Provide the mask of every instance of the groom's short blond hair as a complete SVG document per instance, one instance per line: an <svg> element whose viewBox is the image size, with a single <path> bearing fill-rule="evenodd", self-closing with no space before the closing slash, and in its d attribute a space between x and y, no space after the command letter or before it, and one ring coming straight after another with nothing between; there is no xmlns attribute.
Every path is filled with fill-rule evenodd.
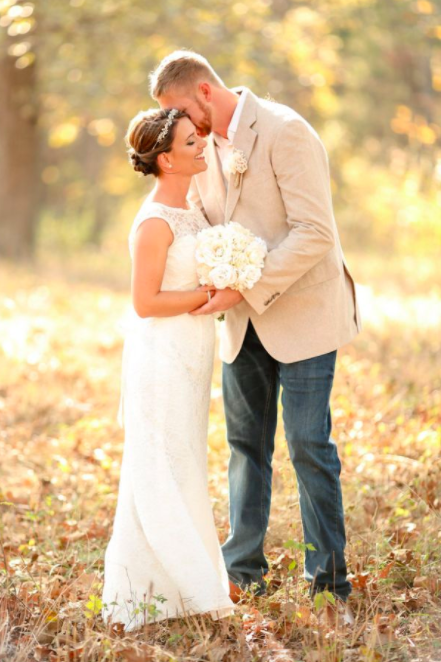
<svg viewBox="0 0 441 662"><path fill-rule="evenodd" d="M152 97L156 100L168 93L171 89L188 90L194 89L197 83L203 80L219 87L224 85L223 81L216 73L207 60L202 56L191 51L184 50L180 50L172 53L164 58L158 66L150 75L150 92Z"/></svg>

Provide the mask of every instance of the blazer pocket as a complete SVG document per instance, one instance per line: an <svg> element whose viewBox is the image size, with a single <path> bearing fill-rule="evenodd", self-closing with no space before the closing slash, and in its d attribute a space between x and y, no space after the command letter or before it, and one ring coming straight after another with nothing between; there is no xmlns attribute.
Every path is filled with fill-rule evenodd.
<svg viewBox="0 0 441 662"><path fill-rule="evenodd" d="M343 262L332 252L323 258L322 260L299 279L289 288L288 292L293 292L322 283L340 276L343 272Z"/></svg>

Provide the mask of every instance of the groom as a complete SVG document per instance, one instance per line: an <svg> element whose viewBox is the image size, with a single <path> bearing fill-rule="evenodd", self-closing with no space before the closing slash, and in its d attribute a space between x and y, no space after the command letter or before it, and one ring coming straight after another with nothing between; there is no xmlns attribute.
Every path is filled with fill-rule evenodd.
<svg viewBox="0 0 441 662"><path fill-rule="evenodd" d="M223 548L233 596L254 584L263 592L268 565L262 548L270 514L272 468L279 390L282 386L283 420L287 442L297 478L304 540L315 548L306 550L305 575L311 586L311 595L326 588L345 602L350 593L344 551L346 543L340 477L341 464L331 433L330 398L338 348L352 340L361 329L354 284L344 259L333 214L327 154L317 134L301 116L289 107L256 97L248 88L228 89L204 57L188 51L178 51L165 58L151 75L151 94L162 107L185 110L201 135L209 136L205 154L209 169L195 177L191 195L213 225L236 221L266 241L269 251L260 282L242 294L229 288L216 292L211 301L193 314L209 314L227 310L222 331L223 389L228 437L231 453L229 468L230 502L230 534ZM246 169L241 176L231 175L231 162L240 155L246 159Z"/></svg>

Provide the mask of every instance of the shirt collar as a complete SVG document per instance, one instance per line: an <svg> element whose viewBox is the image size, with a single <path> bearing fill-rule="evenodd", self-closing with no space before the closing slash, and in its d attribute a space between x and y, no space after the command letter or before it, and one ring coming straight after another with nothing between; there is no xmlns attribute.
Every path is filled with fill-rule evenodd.
<svg viewBox="0 0 441 662"><path fill-rule="evenodd" d="M228 128L227 133L228 138L231 143L234 141L235 134L236 134L247 93L247 90L243 90L239 96L239 100L237 104Z"/></svg>
<svg viewBox="0 0 441 662"><path fill-rule="evenodd" d="M226 144L228 142L233 143L235 135L237 131L247 92L247 90L245 89L240 92L239 99L227 130L227 139L214 132L213 133L214 142L218 145Z"/></svg>

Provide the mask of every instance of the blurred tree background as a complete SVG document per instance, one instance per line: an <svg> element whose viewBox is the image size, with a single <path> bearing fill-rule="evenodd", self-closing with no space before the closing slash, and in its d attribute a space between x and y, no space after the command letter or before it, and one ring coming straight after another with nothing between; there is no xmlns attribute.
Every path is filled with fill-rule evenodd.
<svg viewBox="0 0 441 662"><path fill-rule="evenodd" d="M284 660L333 661L439 660L441 636L441 407L441 272L439 266L441 236L441 0L100 0L0 0L0 541L0 658L11 660L202 660L201 643L212 632L209 657L214 660ZM281 416L275 443L272 510L267 546L271 566L269 598L263 603L246 602L225 631L199 625L166 631L159 625L144 642L108 630L99 618L103 558L114 517L124 436L116 422L120 385L122 342L130 294L127 237L135 212L154 181L135 174L127 161L124 137L129 120L141 109L155 106L148 93L148 73L171 51L184 46L206 55L229 87L242 84L295 108L317 129L329 152L336 217L350 268L357 282L364 329L356 341L340 350L332 403L334 435L339 445L348 536L347 555L357 620L354 630L319 633L303 580L300 556L291 557L303 539L294 474L288 457ZM228 532L227 473L228 452L222 402L221 362L215 359L209 431L209 486L221 541Z"/></svg>
<svg viewBox="0 0 441 662"><path fill-rule="evenodd" d="M296 109L318 130L330 154L336 212L345 248L429 255L441 244L441 102L441 7L438 0L313 0L306 2L287 0L166 0L162 3L142 0L48 0L32 1L0 0L0 93L2 112L0 127L0 255L14 259L25 256L68 255L91 246L94 254L126 254L126 234L138 204L152 182L136 177L127 163L123 138L129 120L140 109L154 105L148 94L148 75L162 57L175 48L187 47L206 55L229 87L244 83L260 96L269 96Z"/></svg>

